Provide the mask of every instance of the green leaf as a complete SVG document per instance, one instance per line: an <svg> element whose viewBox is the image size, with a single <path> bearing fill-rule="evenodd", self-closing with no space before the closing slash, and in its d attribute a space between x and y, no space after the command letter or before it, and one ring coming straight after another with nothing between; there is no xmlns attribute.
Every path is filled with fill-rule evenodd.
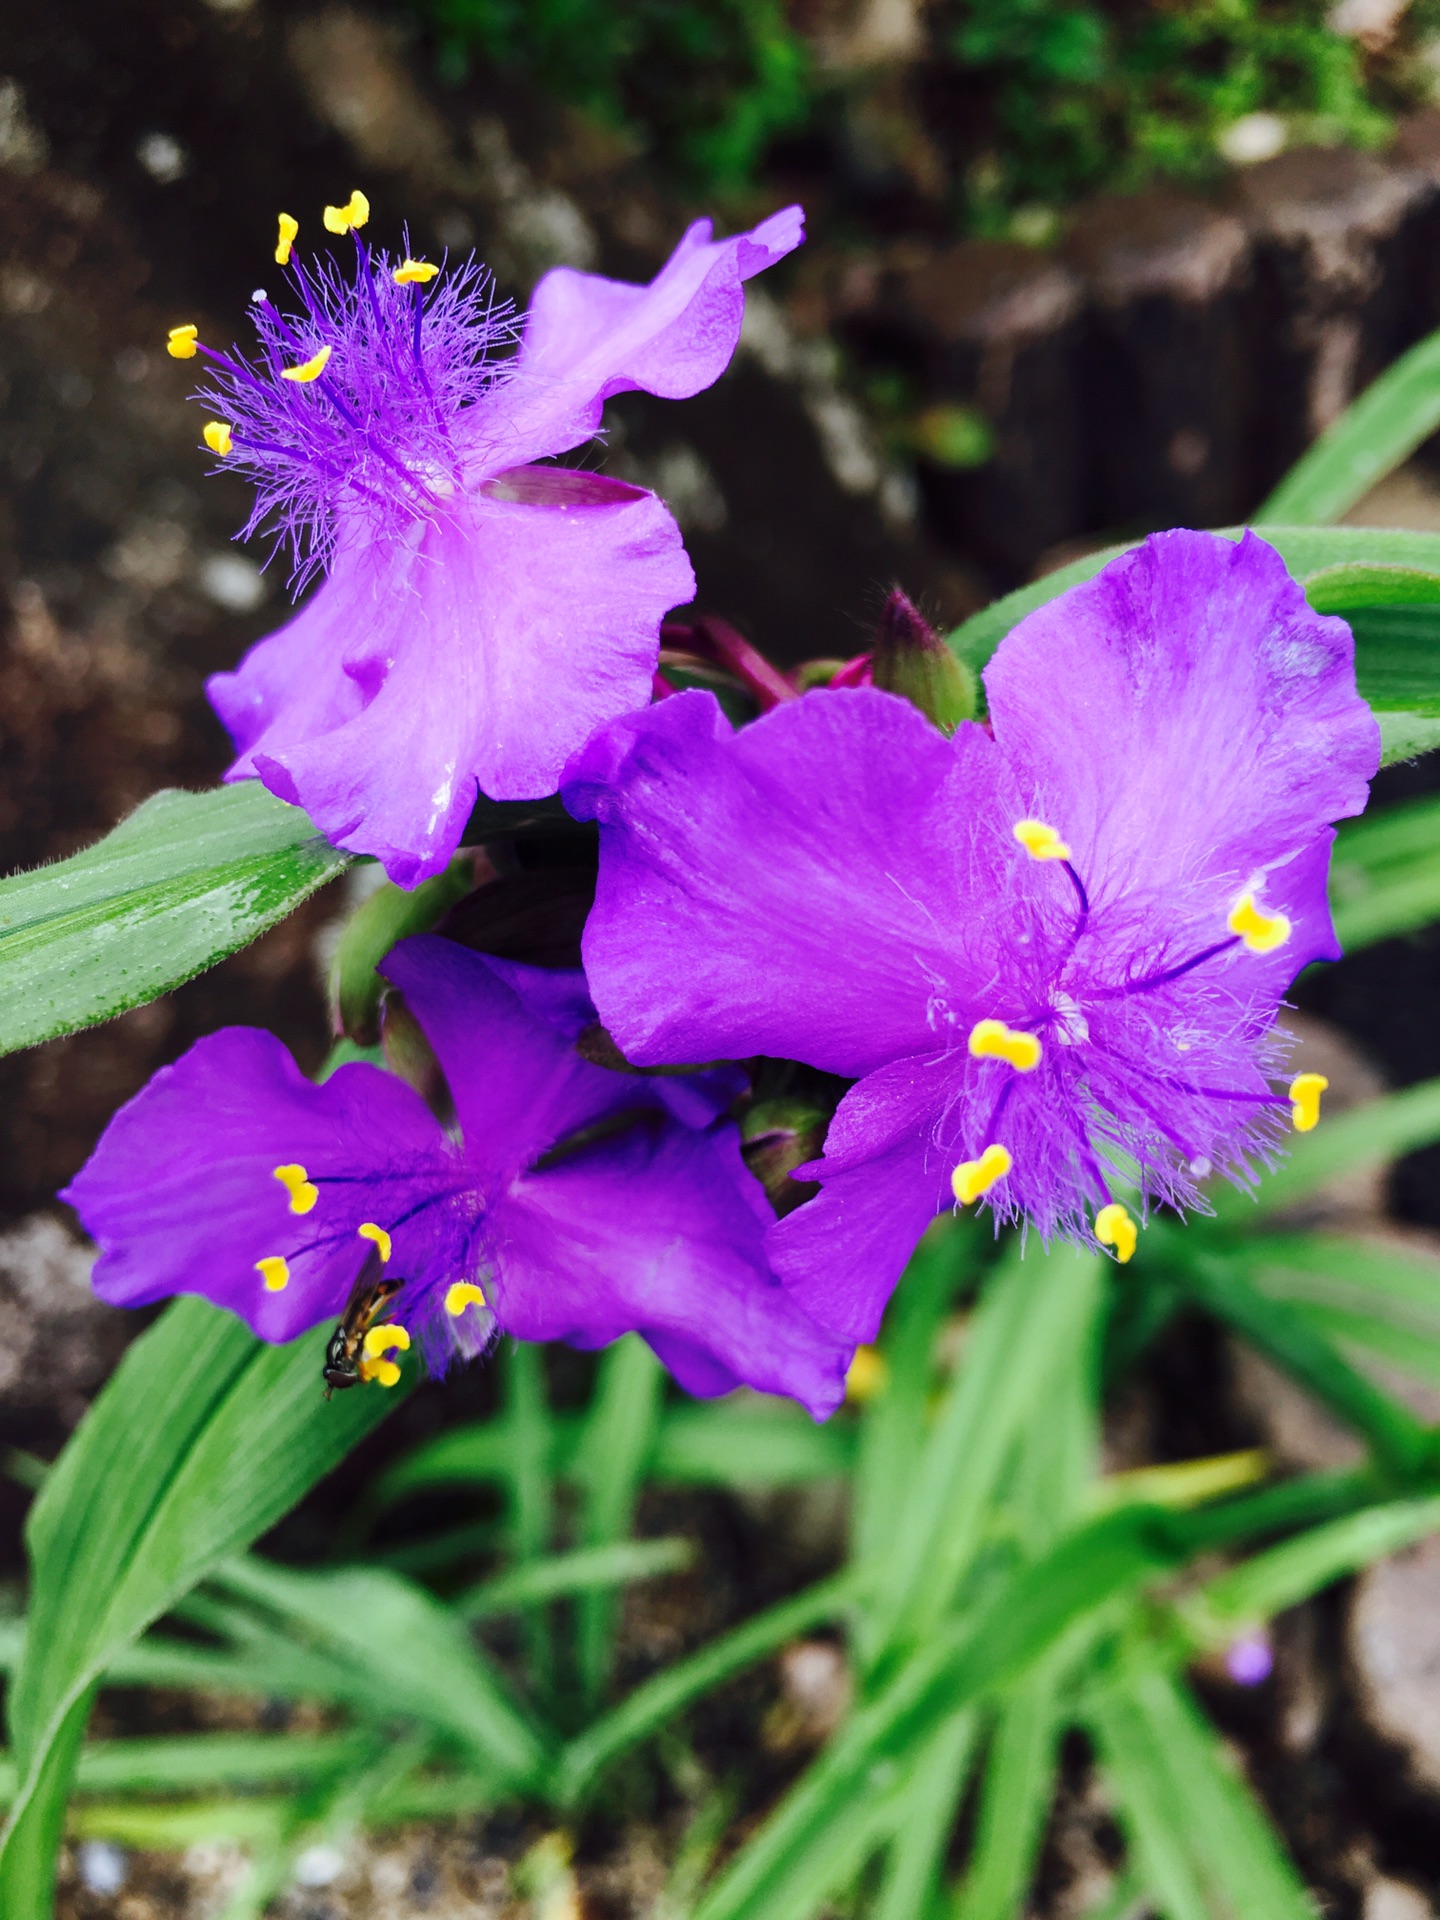
<svg viewBox="0 0 1440 1920"><path fill-rule="evenodd" d="M931 1911L940 1888L946 1849L957 1818L957 1805L969 1778L977 1741L979 1717L973 1710L954 1715L937 1733L915 1763L901 1804L901 1814L887 1854L884 1877L875 1902L873 1920L919 1920Z"/></svg>
<svg viewBox="0 0 1440 1920"><path fill-rule="evenodd" d="M474 1584L452 1603L456 1612L469 1621L491 1618L551 1600L612 1588L688 1568L694 1558L692 1543L679 1535L657 1539L625 1540L537 1559Z"/></svg>
<svg viewBox="0 0 1440 1920"><path fill-rule="evenodd" d="M1031 1247L1024 1257L1017 1241L990 1276L970 1328L965 1363L944 1396L911 1486L896 1493L902 1509L889 1545L874 1573L874 1591L865 1629L876 1648L919 1642L947 1611L985 1535L998 1482L1022 1437L1048 1410L1057 1362L1084 1346L1100 1298L1098 1258L1063 1246L1048 1252Z"/></svg>
<svg viewBox="0 0 1440 1920"><path fill-rule="evenodd" d="M847 1572L818 1583L768 1609L655 1675L571 1742L562 1753L555 1775L555 1797L561 1806L574 1804L588 1793L601 1770L732 1675L768 1656L784 1643L822 1623L839 1619L851 1609L860 1587L855 1572Z"/></svg>
<svg viewBox="0 0 1440 1920"><path fill-rule="evenodd" d="M1215 1220L1232 1229L1255 1225L1293 1207L1338 1173L1364 1166L1378 1166L1440 1138L1440 1078L1380 1098L1332 1118L1326 1116L1313 1132L1291 1138L1287 1158L1263 1180L1253 1195L1228 1185L1217 1185L1211 1193Z"/></svg>
<svg viewBox="0 0 1440 1920"><path fill-rule="evenodd" d="M947 1620L901 1661L875 1698L863 1703L709 1891L694 1920L768 1920L772 1903L781 1908L791 1887L824 1880L826 1859L849 1845L858 1810L948 1719L968 1705L1005 1689L1062 1644L1068 1658L1078 1658L1086 1642L1107 1621L1115 1600L1180 1557L1162 1516L1131 1509L1077 1529L1048 1553L1002 1583L972 1619Z"/></svg>
<svg viewBox="0 0 1440 1920"><path fill-rule="evenodd" d="M1158 1666L1135 1657L1110 1684L1096 1688L1089 1716L1104 1764L1117 1790L1119 1817L1130 1836L1153 1895L1170 1920L1215 1920L1215 1915L1264 1916L1264 1920L1315 1920L1312 1903L1265 1817L1224 1752L1219 1739L1182 1684Z"/></svg>
<svg viewBox="0 0 1440 1920"><path fill-rule="evenodd" d="M1440 918L1440 798L1425 796L1342 825L1331 861L1329 889L1337 935L1347 954L1383 939L1414 931Z"/></svg>
<svg viewBox="0 0 1440 1920"><path fill-rule="evenodd" d="M475 855L464 851L453 858L445 871L408 891L384 880L350 917L342 934L331 970L330 991L333 1027L360 1046L373 1046L379 1038L378 1011L385 984L376 970L392 947L407 936L432 930L476 885Z"/></svg>
<svg viewBox="0 0 1440 1920"><path fill-rule="evenodd" d="M299 1629L326 1652L341 1659L372 1694L378 1708L457 1739L503 1783L533 1781L545 1760L545 1743L511 1699L506 1687L468 1636L459 1615L410 1582L387 1570L350 1567L331 1573L304 1574L253 1558L229 1562L212 1575L212 1584L276 1614L290 1630Z"/></svg>
<svg viewBox="0 0 1440 1920"><path fill-rule="evenodd" d="M59 1458L31 1511L26 1532L32 1570L30 1628L6 1701L11 1740L21 1777L15 1808L0 1840L0 1905L9 1920L40 1920L48 1911L48 1886L69 1771L58 1763L83 1731L86 1701L101 1674L147 1626L223 1560L271 1526L395 1406L398 1395L371 1389L325 1402L319 1383L324 1331L284 1347L265 1346L238 1320L197 1298L179 1299L132 1347ZM17 1892L17 1873L30 1883Z"/></svg>
<svg viewBox="0 0 1440 1920"><path fill-rule="evenodd" d="M202 793L165 790L153 796L96 845L63 861L0 881L0 1054L102 1021L170 990L258 937L349 864L351 856L328 845L301 810L281 802L253 780Z"/></svg>
<svg viewBox="0 0 1440 1920"><path fill-rule="evenodd" d="M1317 1234L1258 1238L1247 1245L1248 1276L1258 1292L1302 1310L1306 1318L1334 1342L1369 1353L1415 1377L1440 1386L1440 1259L1424 1245L1409 1246L1348 1235Z"/></svg>
<svg viewBox="0 0 1440 1920"><path fill-rule="evenodd" d="M662 1364L638 1335L632 1334L615 1343L603 1356L577 1462L581 1475L580 1540L585 1547L601 1550L625 1542L630 1533L646 1463L653 1451L665 1379ZM616 1609L613 1587L597 1586L584 1593L579 1610L579 1658L582 1698L590 1712L597 1706L609 1681L613 1662Z"/></svg>
<svg viewBox="0 0 1440 1920"><path fill-rule="evenodd" d="M1296 463L1259 510L1256 518L1281 524L1329 524L1339 519L1388 473L1403 462L1440 424L1440 336L1437 332L1408 350L1351 403Z"/></svg>
<svg viewBox="0 0 1440 1920"><path fill-rule="evenodd" d="M1426 1430L1416 1417L1347 1362L1299 1309L1260 1292L1248 1279L1244 1253L1233 1259L1213 1256L1200 1251L1184 1262L1183 1280L1193 1298L1240 1333L1249 1342L1324 1401L1337 1414L1364 1435L1388 1468L1403 1475L1413 1474L1426 1464L1433 1450Z"/></svg>
<svg viewBox="0 0 1440 1920"><path fill-rule="evenodd" d="M647 1477L658 1484L717 1485L740 1489L778 1487L846 1476L854 1459L854 1431L832 1421L822 1427L790 1403L757 1398L715 1405L677 1406L665 1410L647 1466Z"/></svg>
<svg viewBox="0 0 1440 1920"><path fill-rule="evenodd" d="M1203 1629L1202 1644L1225 1645L1244 1627L1258 1624L1312 1596L1326 1586L1440 1529L1440 1497L1384 1503L1306 1532L1254 1556L1201 1588L1184 1607L1187 1622Z"/></svg>
<svg viewBox="0 0 1440 1920"><path fill-rule="evenodd" d="M954 1909L954 1920L1005 1920L1022 1911L1053 1793L1062 1720L1057 1671L1047 1662L1023 1680L1003 1702L986 1769L973 1854Z"/></svg>

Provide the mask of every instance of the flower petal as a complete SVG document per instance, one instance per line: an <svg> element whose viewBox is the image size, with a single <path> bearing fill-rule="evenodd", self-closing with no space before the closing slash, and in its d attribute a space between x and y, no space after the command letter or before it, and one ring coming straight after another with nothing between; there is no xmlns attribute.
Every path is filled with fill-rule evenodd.
<svg viewBox="0 0 1440 1920"><path fill-rule="evenodd" d="M711 1395L741 1384L798 1398L819 1419L839 1405L853 1344L813 1322L770 1274L762 1245L768 1210L759 1187L743 1166L732 1126L704 1134L664 1125L636 1127L614 1141L521 1180L493 1217L496 1305L502 1325L523 1339L559 1339L584 1348L603 1346L631 1330L641 1332L689 1391Z"/></svg>
<svg viewBox="0 0 1440 1920"><path fill-rule="evenodd" d="M1021 621L1002 642L984 675L995 734L1016 785L1015 803L1053 827L1070 846L1093 901L1153 898L1162 917L1167 894L1241 890L1252 875L1287 861L1334 820L1360 812L1379 759L1379 727L1355 688L1352 638L1343 620L1314 614L1275 550L1249 532L1237 543L1214 534L1178 530L1157 535Z"/></svg>
<svg viewBox="0 0 1440 1920"><path fill-rule="evenodd" d="M91 1158L63 1194L102 1249L93 1279L98 1294L115 1304L137 1307L178 1292L197 1293L240 1315L261 1338L280 1342L342 1312L368 1247L355 1230L365 1219L395 1229L394 1267L419 1271L453 1227L441 1210L432 1209L403 1228L396 1223L409 1208L454 1184L456 1163L434 1118L412 1088L364 1063L342 1067L321 1086L308 1081L276 1037L258 1030L232 1027L207 1037L159 1074L114 1116ZM274 1168L299 1165L320 1193L308 1210L297 1216ZM277 1256L287 1260L290 1280L281 1291L267 1291L256 1263Z"/></svg>
<svg viewBox="0 0 1440 1920"><path fill-rule="evenodd" d="M567 1135L621 1109L654 1107L648 1082L591 1064L576 1052L572 1036L549 1019L542 1003L527 1005L510 982L520 970L514 962L505 969L508 979L484 957L432 934L402 940L383 961L382 973L402 992L444 1069L464 1136L466 1159L487 1191L510 1180ZM579 987L579 975L558 976Z"/></svg>
<svg viewBox="0 0 1440 1920"><path fill-rule="evenodd" d="M950 1176L956 1157L936 1143L957 1078L964 1073L954 1055L936 1054L894 1062L863 1079L841 1102L828 1132L824 1159L796 1170L801 1178L821 1180L821 1192L771 1227L766 1241L772 1264L801 1309L840 1336L855 1343L874 1340L887 1302L927 1224L952 1203Z"/></svg>
<svg viewBox="0 0 1440 1920"><path fill-rule="evenodd" d="M981 729L966 726L948 743L907 701L870 689L807 694L736 734L709 693L685 692L607 729L568 768L564 796L572 814L601 822L601 878L582 947L599 1014L628 1057L643 1064L771 1053L853 1076L902 1053L928 1050L951 1018L972 962L967 949L991 914L997 857L989 839L972 833L972 817L993 747Z"/></svg>
<svg viewBox="0 0 1440 1920"><path fill-rule="evenodd" d="M409 541L347 543L324 585L290 628L251 651L234 675L215 677L210 694L243 751L228 778L257 773L279 796L303 807L333 842L379 858L394 881L410 886L442 870L458 843L479 789L495 799L532 798L553 792L565 762L600 723L648 703L662 615L693 592L693 577L674 519L653 495L614 504L541 507L482 501L414 528ZM298 638L305 649L297 659L283 651Z"/></svg>
<svg viewBox="0 0 1440 1920"><path fill-rule="evenodd" d="M709 220L694 222L664 267L648 286L619 282L566 267L553 268L536 286L514 374L474 411L478 438L469 452L491 472L579 445L598 431L606 398L636 388L668 398L686 398L711 385L726 368L738 343L744 308L743 282L792 251L804 237L803 210L792 206L768 218L749 233L713 241Z"/></svg>

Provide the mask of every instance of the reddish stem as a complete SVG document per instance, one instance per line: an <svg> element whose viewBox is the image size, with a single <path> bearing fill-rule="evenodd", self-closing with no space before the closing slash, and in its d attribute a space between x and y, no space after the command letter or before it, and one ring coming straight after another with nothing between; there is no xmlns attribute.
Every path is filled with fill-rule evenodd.
<svg viewBox="0 0 1440 1920"><path fill-rule="evenodd" d="M753 694L762 712L799 697L797 691L782 674L730 624L717 616L703 614L693 624L667 623L661 629L662 645L691 653L729 671Z"/></svg>

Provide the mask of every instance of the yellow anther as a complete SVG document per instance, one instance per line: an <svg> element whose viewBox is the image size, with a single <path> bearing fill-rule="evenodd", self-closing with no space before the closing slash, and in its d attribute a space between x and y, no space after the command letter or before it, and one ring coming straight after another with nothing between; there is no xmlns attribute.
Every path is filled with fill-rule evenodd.
<svg viewBox="0 0 1440 1920"><path fill-rule="evenodd" d="M1329 1087L1327 1076L1312 1072L1304 1072L1293 1078L1289 1091L1292 1107L1292 1120L1295 1130L1305 1132L1313 1130L1319 1121L1321 1095Z"/></svg>
<svg viewBox="0 0 1440 1920"><path fill-rule="evenodd" d="M370 213L370 204L367 197L358 189L353 191L349 201L343 206L326 206L323 213L323 223L327 231L336 234L342 234L362 227L367 223Z"/></svg>
<svg viewBox="0 0 1440 1920"><path fill-rule="evenodd" d="M195 356L197 349L198 327L192 324L169 328L167 340L167 351L170 356L179 359L187 359Z"/></svg>
<svg viewBox="0 0 1440 1920"><path fill-rule="evenodd" d="M1062 861L1071 859L1071 849L1054 828L1038 820L1025 819L1015 823L1012 830L1014 839L1037 861Z"/></svg>
<svg viewBox="0 0 1440 1920"><path fill-rule="evenodd" d="M297 1163L275 1166L271 1175L285 1187L290 1197L290 1210L293 1214L302 1215L312 1210L319 1197L318 1187L310 1181L305 1167Z"/></svg>
<svg viewBox="0 0 1440 1920"><path fill-rule="evenodd" d="M281 212L278 217L278 236L274 256L276 263L283 266L288 264L293 244L299 232L299 223L295 218L287 213Z"/></svg>
<svg viewBox="0 0 1440 1920"><path fill-rule="evenodd" d="M1004 1145L992 1144L986 1147L978 1160L960 1162L952 1172L951 1184L957 1203L968 1206L979 1199L1012 1170L1013 1158Z"/></svg>
<svg viewBox="0 0 1440 1920"><path fill-rule="evenodd" d="M1095 1236L1102 1245L1112 1247L1119 1264L1127 1264L1135 1252L1138 1236L1137 1226L1125 1207L1118 1203L1110 1203L1101 1209L1095 1219Z"/></svg>
<svg viewBox="0 0 1440 1920"><path fill-rule="evenodd" d="M332 352L331 346L325 345L311 359L297 366L282 370L281 377L285 380L301 384L309 383L319 378L324 371Z"/></svg>
<svg viewBox="0 0 1440 1920"><path fill-rule="evenodd" d="M387 1356L392 1351L407 1351L411 1344L410 1335L405 1327L396 1322L371 1327L365 1336L358 1370L363 1382L373 1381L386 1388L393 1387L401 1377L401 1368Z"/></svg>
<svg viewBox="0 0 1440 1920"><path fill-rule="evenodd" d="M261 1276L266 1291L275 1292L283 1290L288 1284L290 1277L288 1263L283 1256L266 1256L254 1264Z"/></svg>
<svg viewBox="0 0 1440 1920"><path fill-rule="evenodd" d="M1043 1050L1038 1036L1011 1029L1002 1020L982 1019L971 1029L968 1046L971 1057L1003 1059L1020 1072L1032 1071L1038 1064Z"/></svg>
<svg viewBox="0 0 1440 1920"><path fill-rule="evenodd" d="M846 1400L853 1404L866 1404L876 1399L884 1392L889 1380L889 1367L883 1355L874 1346L862 1345L857 1347L846 1375L845 1386Z"/></svg>
<svg viewBox="0 0 1440 1920"><path fill-rule="evenodd" d="M205 444L216 454L223 457L232 451L232 429L228 423L221 421L211 421L205 425L202 435Z"/></svg>
<svg viewBox="0 0 1440 1920"><path fill-rule="evenodd" d="M436 265L408 258L394 271L393 278L396 284L402 285L419 283L423 285L435 277L441 269Z"/></svg>
<svg viewBox="0 0 1440 1920"><path fill-rule="evenodd" d="M472 1304L482 1309L486 1307L486 1300L482 1290L478 1285L468 1282L454 1282L447 1290L444 1301L446 1312L453 1317L458 1317Z"/></svg>
<svg viewBox="0 0 1440 1920"><path fill-rule="evenodd" d="M386 1230L374 1223L366 1222L357 1229L359 1236L372 1241L379 1251L382 1262L387 1264L390 1259L392 1248L391 1236Z"/></svg>
<svg viewBox="0 0 1440 1920"><path fill-rule="evenodd" d="M1266 914L1257 906L1253 894L1247 891L1234 903L1227 920L1229 930L1240 937L1245 947L1253 953L1266 954L1277 949L1285 943L1291 933L1291 923L1283 913Z"/></svg>

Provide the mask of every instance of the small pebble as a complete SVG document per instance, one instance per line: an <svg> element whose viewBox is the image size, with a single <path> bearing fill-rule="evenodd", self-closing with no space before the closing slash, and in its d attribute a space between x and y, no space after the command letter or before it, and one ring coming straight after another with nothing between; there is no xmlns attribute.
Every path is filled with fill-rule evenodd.
<svg viewBox="0 0 1440 1920"><path fill-rule="evenodd" d="M86 1890L96 1895L113 1896L124 1886L129 1871L125 1853L113 1843L101 1840L91 1840L83 1843L79 1849L77 1859L79 1877Z"/></svg>

